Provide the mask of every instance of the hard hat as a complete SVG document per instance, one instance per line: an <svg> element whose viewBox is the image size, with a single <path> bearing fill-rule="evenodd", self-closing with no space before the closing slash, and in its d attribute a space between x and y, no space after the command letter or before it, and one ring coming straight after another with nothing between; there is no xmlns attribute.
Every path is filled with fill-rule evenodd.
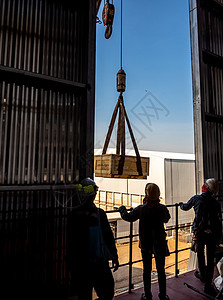
<svg viewBox="0 0 223 300"><path fill-rule="evenodd" d="M88 178L83 179L80 184L81 184L85 193L88 194L96 193L98 190L98 186L96 184L91 178L87 177Z"/></svg>
<svg viewBox="0 0 223 300"><path fill-rule="evenodd" d="M159 199L160 195L160 190L158 186L154 183L148 183L145 188L145 193L147 197L151 200L155 200Z"/></svg>
<svg viewBox="0 0 223 300"><path fill-rule="evenodd" d="M217 180L214 178L210 178L206 180L205 183L209 191L213 194L215 194L217 192L218 186Z"/></svg>
<svg viewBox="0 0 223 300"><path fill-rule="evenodd" d="M94 181L90 178L89 177L84 179L80 182L81 183L75 185L75 189L77 193L77 198L79 201L79 206L83 206L84 204L91 203L95 198L97 193L98 187Z"/></svg>

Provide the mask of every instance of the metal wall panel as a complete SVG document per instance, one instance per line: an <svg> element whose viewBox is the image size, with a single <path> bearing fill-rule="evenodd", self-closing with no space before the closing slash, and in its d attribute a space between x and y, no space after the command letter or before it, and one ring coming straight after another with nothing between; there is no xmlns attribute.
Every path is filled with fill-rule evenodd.
<svg viewBox="0 0 223 300"><path fill-rule="evenodd" d="M0 92L4 100L1 106L1 113L0 126L1 130L0 149L0 184L48 184L71 183L79 180L80 157L81 159L80 147L75 148L80 142L80 135L85 133L78 132L81 120L79 115L82 98L72 93L60 91L49 90L11 83L3 81L0 87Z"/></svg>
<svg viewBox="0 0 223 300"><path fill-rule="evenodd" d="M83 11L80 12L53 1L31 0L0 0L1 21L0 44L0 65L42 74L72 81L79 82L86 80L86 73L83 68L87 53L87 48L86 37L88 37L88 32L86 32L86 17ZM86 5L88 6L88 1L85 1Z"/></svg>
<svg viewBox="0 0 223 300"><path fill-rule="evenodd" d="M66 268L67 242L66 225L67 227L67 215L73 204L75 207L73 192L71 188L65 192L61 189L57 190L55 185L55 189L29 190L24 189L11 191L0 192L0 252L1 260L0 264L1 268L0 272L0 276L2 287L1 292L7 295L7 299L12 299L18 295L23 295L23 299L47 299L45 293L49 293L48 299L64 299L67 294L68 278L68 269ZM58 293L58 286L64 286L63 296L53 295L53 293Z"/></svg>
<svg viewBox="0 0 223 300"><path fill-rule="evenodd" d="M12 298L21 296L28 299L35 297L34 293L39 291L45 284L51 287L48 299L63 299L67 291L69 277L66 265L66 244L67 218L73 198L73 183L79 182L82 178L93 175L94 113L95 55L96 1L22 0L0 0L0 256L5 259L0 260L0 281ZM66 286L62 296L58 291L58 286ZM13 284L16 288L10 289ZM41 299L43 294L36 298Z"/></svg>
<svg viewBox="0 0 223 300"><path fill-rule="evenodd" d="M165 205L173 205L180 202L187 202L195 193L195 162L193 161L183 160L165 159L164 163L165 179ZM193 210L187 211L189 212L184 212L179 209L179 224L184 224L192 222L194 217L194 213ZM175 207L171 207L173 208L169 208L171 215L170 224L174 225L176 220L175 211Z"/></svg>
<svg viewBox="0 0 223 300"><path fill-rule="evenodd" d="M223 150L222 146L223 138L223 51L223 1L205 0L190 0L191 41L192 57L193 96L194 108L195 140L196 171L197 187L197 192L200 192L204 179L214 177L219 180L219 197L223 198Z"/></svg>

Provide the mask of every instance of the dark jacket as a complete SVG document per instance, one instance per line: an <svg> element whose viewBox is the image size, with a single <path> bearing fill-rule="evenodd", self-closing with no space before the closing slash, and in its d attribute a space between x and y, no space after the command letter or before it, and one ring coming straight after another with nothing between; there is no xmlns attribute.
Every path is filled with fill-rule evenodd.
<svg viewBox="0 0 223 300"><path fill-rule="evenodd" d="M67 242L68 248L67 246L68 269L71 270L78 269L78 267L82 267L89 264L89 227L91 226L98 225L97 209L94 204L87 208L72 211L68 219ZM114 237L105 212L101 209L99 209L101 227L104 241L111 253L114 258L118 258Z"/></svg>
<svg viewBox="0 0 223 300"><path fill-rule="evenodd" d="M213 230L217 238L220 238L221 232L221 222L222 224L221 215L221 207L219 202L214 198L210 192L204 192L200 195L196 195L191 198L186 204L180 203L180 208L185 211L187 211L193 207L194 208L195 216L192 227L192 231L197 234L199 220L198 219L198 212L201 205L206 205L207 209L214 211L217 217L217 221L214 225L215 228Z"/></svg>
<svg viewBox="0 0 223 300"><path fill-rule="evenodd" d="M166 235L165 231L164 224L168 222L170 218L169 212L165 205L159 204L153 208L149 208L147 204L143 204L145 205L140 205L128 213L125 207L120 208L121 217L126 221L133 222L139 219L139 247L144 251L150 252L154 252L157 254L161 254L165 255L166 251Z"/></svg>

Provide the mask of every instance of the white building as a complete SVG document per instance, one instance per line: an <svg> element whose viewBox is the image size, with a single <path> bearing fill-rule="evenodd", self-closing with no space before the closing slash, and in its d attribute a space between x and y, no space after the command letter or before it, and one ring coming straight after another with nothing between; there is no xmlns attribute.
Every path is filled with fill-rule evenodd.
<svg viewBox="0 0 223 300"><path fill-rule="evenodd" d="M168 205L173 205L180 202L187 202L195 193L195 158L194 154L174 153L169 152L147 151L140 151L141 157L150 157L149 176L145 179L124 179L110 178L96 177L94 179L100 190L143 195L146 183L150 182L154 182L160 187L162 202ZM188 223L192 221L194 217L193 209L188 212L185 212L178 209L179 215L179 223L182 224ZM175 207L170 207L169 210L171 214L171 220L168 225L175 224ZM126 155L131 155L135 156L134 150L126 150ZM95 155L98 155L102 153L101 149L95 149ZM115 153L115 149L109 149L108 154Z"/></svg>

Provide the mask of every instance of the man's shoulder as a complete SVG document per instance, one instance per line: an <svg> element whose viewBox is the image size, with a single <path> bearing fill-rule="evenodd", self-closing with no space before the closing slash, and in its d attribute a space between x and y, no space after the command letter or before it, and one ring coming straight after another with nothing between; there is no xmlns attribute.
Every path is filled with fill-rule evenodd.
<svg viewBox="0 0 223 300"><path fill-rule="evenodd" d="M195 195L191 197L189 201L193 203L194 204L201 202L203 199L202 194L198 195Z"/></svg>
<svg viewBox="0 0 223 300"><path fill-rule="evenodd" d="M203 195L202 197L203 194L197 194L199 195L195 195L190 198L193 199L197 199L198 200L203 199Z"/></svg>
<svg viewBox="0 0 223 300"><path fill-rule="evenodd" d="M201 195L200 195L203 200L207 200L208 203L213 204L217 206L221 205L220 204L220 202L211 194L202 193Z"/></svg>

